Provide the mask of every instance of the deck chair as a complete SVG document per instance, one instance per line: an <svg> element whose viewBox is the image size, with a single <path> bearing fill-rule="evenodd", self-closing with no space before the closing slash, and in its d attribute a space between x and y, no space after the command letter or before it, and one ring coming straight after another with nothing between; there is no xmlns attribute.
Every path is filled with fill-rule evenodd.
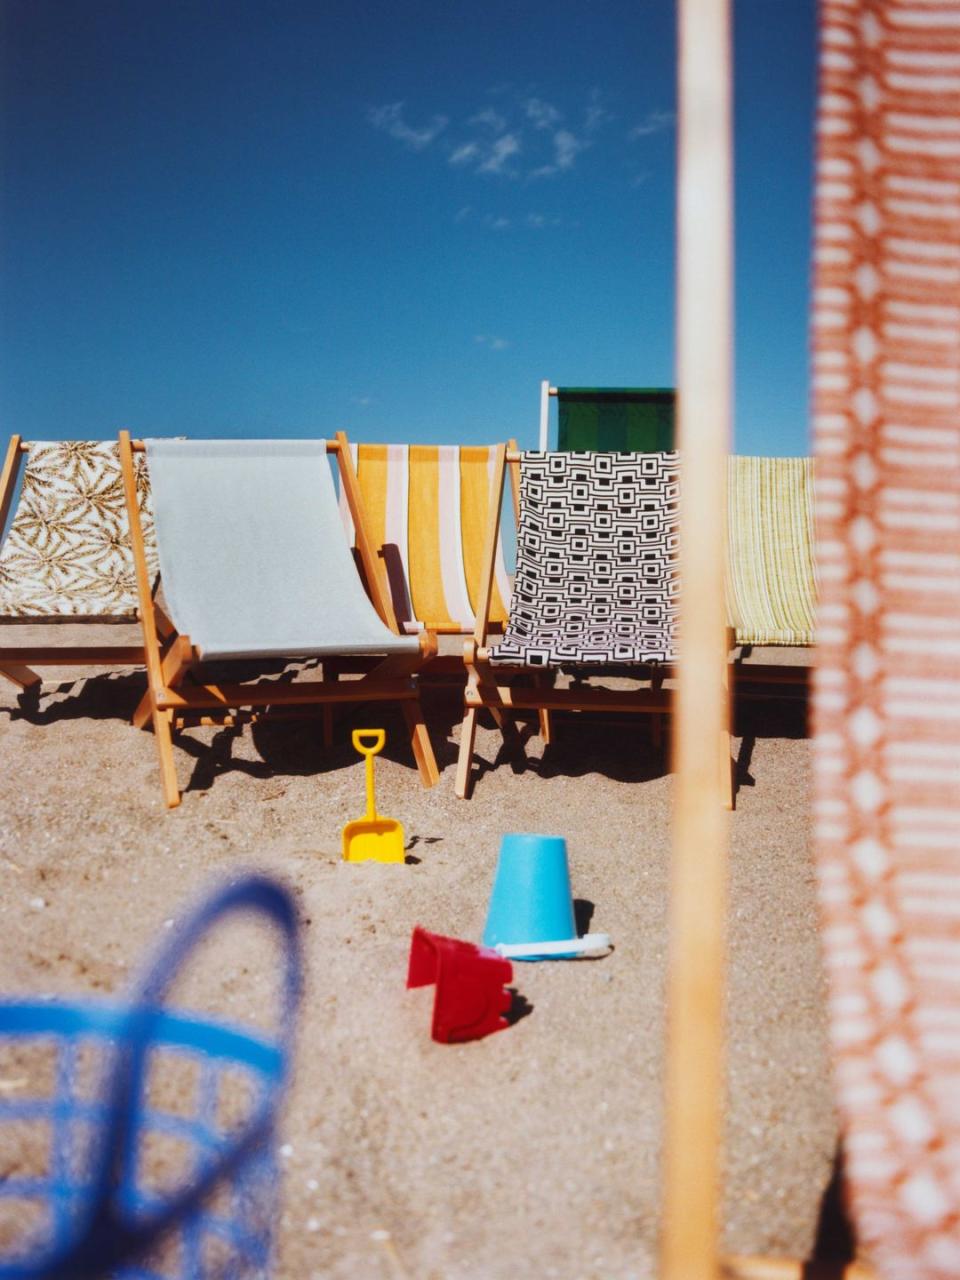
<svg viewBox="0 0 960 1280"><path fill-rule="evenodd" d="M669 451L675 447L675 390L668 388L554 387L545 379L541 384L539 447L543 452L549 448L550 399L555 397L558 406L557 449L563 451Z"/></svg>
<svg viewBox="0 0 960 1280"><path fill-rule="evenodd" d="M731 456L728 468L728 567L727 590L728 614L738 645L813 646L817 589L814 541L813 463L811 458Z"/></svg>
<svg viewBox="0 0 960 1280"><path fill-rule="evenodd" d="M435 634L468 635L475 629L480 575L495 447L350 444L372 544L378 553L381 579L403 631L410 633L426 630ZM489 629L501 632L506 621L511 589L501 540L498 536L490 604ZM346 493L341 489L340 508L348 538L354 542L354 528Z"/></svg>
<svg viewBox="0 0 960 1280"><path fill-rule="evenodd" d="M727 561L726 592L728 621L740 650L733 661L733 684L740 692L754 696L773 696L779 689L805 687L809 678L809 665L744 662L744 650L756 646L811 647L815 642L815 615L818 589L814 543L813 460L802 457L731 456L728 461L727 498Z"/></svg>
<svg viewBox="0 0 960 1280"><path fill-rule="evenodd" d="M531 709L632 712L653 715L655 730L670 705L670 692L661 686L664 668L675 659L674 628L678 601L677 538L679 495L678 456L671 452L640 454L537 452L514 455L520 470L517 564L510 618L502 642L489 648L484 613L492 581L492 551L508 453L502 445L498 450L491 495L478 620L473 640L464 645L468 677L456 783L457 796L468 795L478 710L487 708L505 736L513 737L510 718L514 711ZM542 674L562 668L612 670L614 674L634 673L648 685L624 692L590 687L555 688L542 682Z"/></svg>
<svg viewBox="0 0 960 1280"><path fill-rule="evenodd" d="M438 771L420 707L416 673L431 650L429 638L400 635L388 599L381 593L346 441L132 441L128 433L120 433L120 453L137 578L149 688L134 723L153 725L158 745L164 797L169 808L181 802L172 749L172 733L193 723L233 723L265 714L291 714L309 707L389 701L400 703L422 782L429 787L438 780ZM381 660L359 680L222 682L210 665L244 660L318 658L374 654ZM173 627L161 643L150 593L150 578L136 496L136 455L144 452L150 465L161 579ZM361 558L372 584L373 602L366 596L341 527L327 453L334 454L351 507Z"/></svg>
<svg viewBox="0 0 960 1280"><path fill-rule="evenodd" d="M116 442L65 441L27 443L15 434L9 444L0 481L0 532L5 525L23 469L18 504L0 553L0 624L107 623L136 623L139 606L126 503ZM44 645L0 646L0 675L22 689L38 688L42 679L33 666L143 666L143 645ZM148 480L143 457L135 465L134 489L143 537L145 566L151 589L157 570ZM165 636L169 629L165 616L158 610L157 625Z"/></svg>

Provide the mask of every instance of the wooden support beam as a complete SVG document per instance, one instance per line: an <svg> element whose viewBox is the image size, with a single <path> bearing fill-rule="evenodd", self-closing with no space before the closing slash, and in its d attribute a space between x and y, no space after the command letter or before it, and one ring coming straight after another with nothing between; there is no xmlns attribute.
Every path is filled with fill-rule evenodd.
<svg viewBox="0 0 960 1280"><path fill-rule="evenodd" d="M679 654L673 740L675 783L669 919L670 926L663 1174L663 1207L659 1273L661 1280L719 1280L719 1220L724 1102L724 1019L727 828L721 747L729 726L725 679L727 627L723 587L726 520L724 483L729 449L732 358L732 169L730 21L729 0L678 0L677 330L678 444L681 454L681 489Z"/></svg>
<svg viewBox="0 0 960 1280"><path fill-rule="evenodd" d="M25 665L8 663L0 663L0 676L4 677L22 689L32 688L42 683L41 677Z"/></svg>
<svg viewBox="0 0 960 1280"><path fill-rule="evenodd" d="M513 710L538 710L545 708L552 710L622 712L641 714L659 714L670 710L672 703L672 691L661 689L624 690L592 689L581 686L576 689L529 688L484 684L480 690L469 685L465 692L465 704L469 707L499 708Z"/></svg>
<svg viewBox="0 0 960 1280"><path fill-rule="evenodd" d="M2 536L12 501L22 459L27 449L19 435L13 435L10 440L0 475L0 539Z"/></svg>
<svg viewBox="0 0 960 1280"><path fill-rule="evenodd" d="M38 666L69 666L73 665L106 666L143 666L145 659L143 646L67 646L59 648L0 647L0 665L14 664L25 662Z"/></svg>
<svg viewBox="0 0 960 1280"><path fill-rule="evenodd" d="M156 701L161 710L212 708L234 709L246 707L279 706L377 701L404 701L418 697L416 683L406 680L383 681L368 685L365 680L344 681L263 682L258 684L211 684L185 685L175 689L164 689Z"/></svg>

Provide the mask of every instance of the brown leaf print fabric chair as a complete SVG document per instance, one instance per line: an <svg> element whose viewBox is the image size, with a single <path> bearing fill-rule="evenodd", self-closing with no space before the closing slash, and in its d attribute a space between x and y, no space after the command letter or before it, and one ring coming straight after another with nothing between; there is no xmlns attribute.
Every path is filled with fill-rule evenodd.
<svg viewBox="0 0 960 1280"><path fill-rule="evenodd" d="M22 481L16 511L0 548L0 624L42 625L62 623L135 623L139 616L139 603L117 442L64 441L27 443L17 434L10 439L0 480L0 532L5 526L22 471ZM45 666L143 666L143 645L4 645L0 646L0 675L23 689L39 686L41 678L33 668ZM142 458L138 460L137 487L150 571L156 581L157 567L146 469Z"/></svg>

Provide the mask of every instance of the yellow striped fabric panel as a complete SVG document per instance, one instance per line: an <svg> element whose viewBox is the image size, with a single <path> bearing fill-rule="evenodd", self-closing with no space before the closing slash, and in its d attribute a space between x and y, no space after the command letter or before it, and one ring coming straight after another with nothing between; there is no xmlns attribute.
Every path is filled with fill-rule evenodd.
<svg viewBox="0 0 960 1280"><path fill-rule="evenodd" d="M386 540L386 525L388 482L388 454L386 446L378 445L360 444L357 450L356 470L368 532L374 547L379 553ZM380 565L384 587L389 588L386 566L381 558Z"/></svg>
<svg viewBox="0 0 960 1280"><path fill-rule="evenodd" d="M814 550L812 459L806 458L781 458L736 456L729 458L728 485L728 548L727 603L729 624L735 628L737 643L765 645L813 645L817 596Z"/></svg>
<svg viewBox="0 0 960 1280"><path fill-rule="evenodd" d="M487 447L462 447L460 451L461 527L463 559L471 606L475 614L479 600L482 569L483 547L489 514L490 466L491 449ZM490 621L501 626L506 624L507 610L495 575L490 610ZM502 553L498 544L498 556Z"/></svg>
<svg viewBox="0 0 960 1280"><path fill-rule="evenodd" d="M440 502L440 451L437 447L409 446L408 534L409 575L414 617L423 623L427 629L445 632L459 629L465 620L451 618L443 583Z"/></svg>

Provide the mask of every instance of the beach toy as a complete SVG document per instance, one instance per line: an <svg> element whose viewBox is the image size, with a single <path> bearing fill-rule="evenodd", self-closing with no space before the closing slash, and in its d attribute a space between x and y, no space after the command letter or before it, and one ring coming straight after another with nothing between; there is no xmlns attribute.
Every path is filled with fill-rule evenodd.
<svg viewBox="0 0 960 1280"><path fill-rule="evenodd" d="M383 749L386 736L384 729L352 731L352 744L366 759L366 793L367 811L365 817L349 822L344 826L342 836L343 859L352 862L371 860L387 863L402 863L404 859L404 834L402 825L397 820L380 816L376 811L375 802L373 757ZM373 745L364 745L369 740Z"/></svg>
<svg viewBox="0 0 960 1280"><path fill-rule="evenodd" d="M503 836L482 943L504 956L520 960L563 959L603 950L610 945L606 934L577 935L569 875L566 842L563 837L537 834L508 834Z"/></svg>
<svg viewBox="0 0 960 1280"><path fill-rule="evenodd" d="M129 1002L0 1001L0 1054L4 1078L0 1096L0 1148L4 1153L4 1175L0 1180L0 1278L8 1280L191 1280L203 1274L262 1280L269 1276L272 1235L278 1216L279 1177L272 1146L275 1119L289 1071L292 1035L302 983L296 910L289 892L269 879L249 875L224 888L196 910L168 940ZM279 931L285 945L279 1025L274 1033L255 1032L164 1008L165 997L185 959L218 920L241 912L262 915Z"/></svg>
<svg viewBox="0 0 960 1280"><path fill-rule="evenodd" d="M432 1024L432 1039L442 1043L462 1042L481 1038L509 1025L504 1015L512 1006L512 994L503 988L512 978L512 965L497 953L471 943L431 933L417 925L412 933L407 982L407 989L432 984L436 985Z"/></svg>

